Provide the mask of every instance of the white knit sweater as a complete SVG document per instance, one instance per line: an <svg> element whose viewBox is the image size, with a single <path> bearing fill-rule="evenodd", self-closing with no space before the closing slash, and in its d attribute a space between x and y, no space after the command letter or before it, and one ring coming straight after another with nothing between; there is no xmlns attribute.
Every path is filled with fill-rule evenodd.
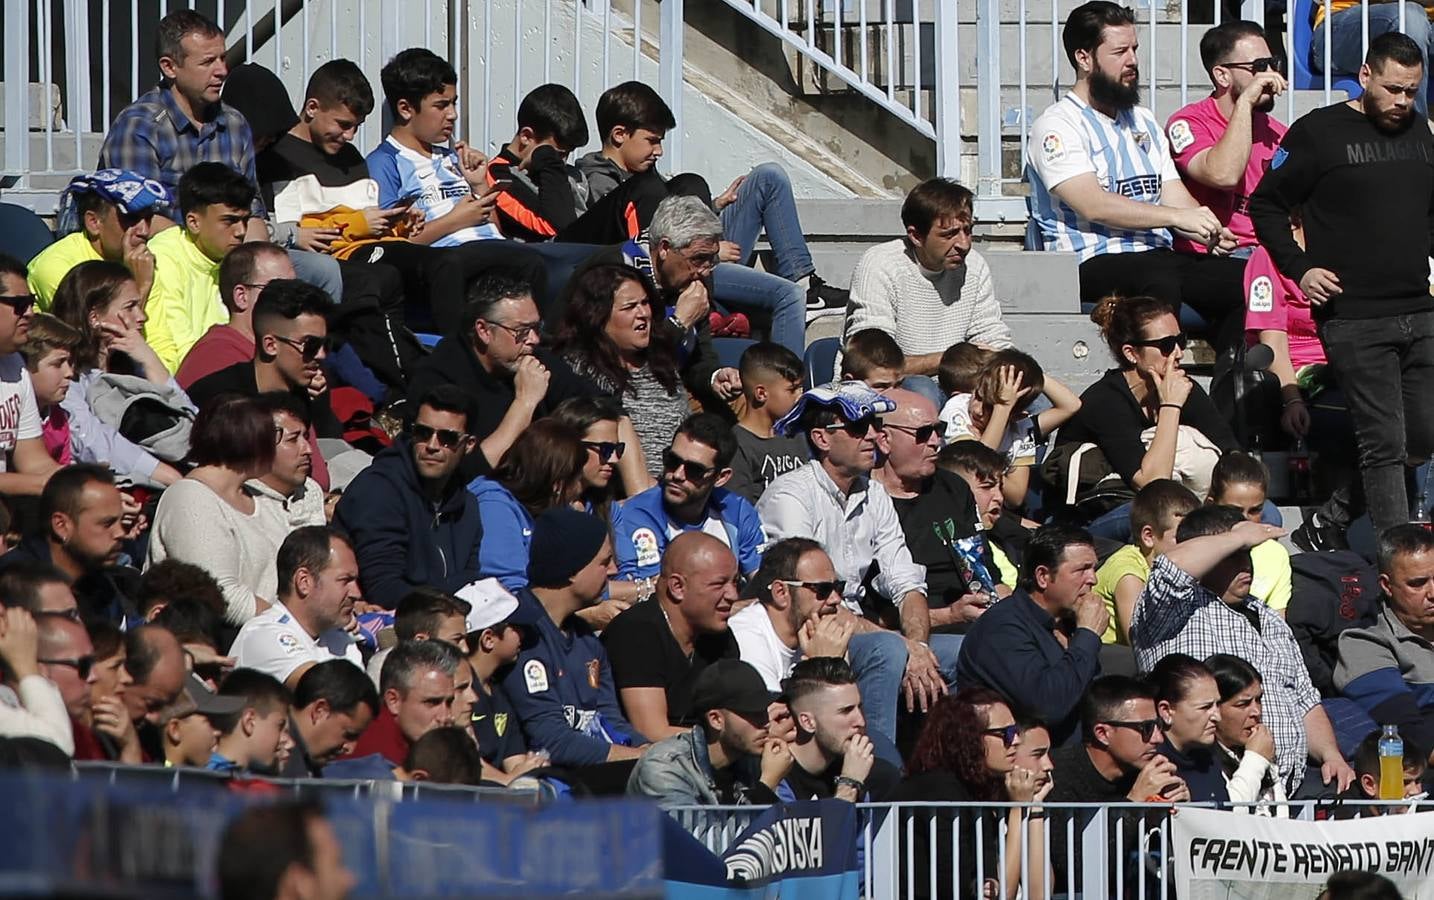
<svg viewBox="0 0 1434 900"><path fill-rule="evenodd" d="M1013 345L995 295L988 265L979 253L971 250L961 268L935 273L926 270L918 263L904 238L873 246L864 253L853 274L842 342L858 331L874 327L890 334L908 356L943 352L956 342L971 341L1002 349Z"/></svg>

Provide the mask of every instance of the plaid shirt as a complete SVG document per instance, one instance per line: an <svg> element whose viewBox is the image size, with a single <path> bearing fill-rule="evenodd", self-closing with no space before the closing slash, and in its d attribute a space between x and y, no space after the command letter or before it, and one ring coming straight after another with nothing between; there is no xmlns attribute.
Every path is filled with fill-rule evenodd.
<svg viewBox="0 0 1434 900"><path fill-rule="evenodd" d="M1257 615L1260 626L1256 631L1248 617L1232 607L1162 555L1154 561L1149 579L1133 613L1130 635L1139 670L1149 672L1160 659L1171 653L1183 653L1202 660L1215 653L1233 654L1247 661L1261 673L1264 689L1263 720L1274 736L1279 772L1291 795L1304 776L1307 754L1304 717L1321 699L1312 683L1293 633L1283 619L1259 600L1250 597L1243 605Z"/></svg>
<svg viewBox="0 0 1434 900"><path fill-rule="evenodd" d="M109 131L100 152L99 167L120 168L157 181L166 186L177 204L179 179L193 166L201 162L220 162L245 175L256 188L252 213L263 219L266 215L265 205L257 192L254 142L249 124L237 110L221 103L215 116L208 123L196 124L180 109L168 87L157 86L120 111ZM177 206L166 202L155 205L156 212L178 222L182 218Z"/></svg>

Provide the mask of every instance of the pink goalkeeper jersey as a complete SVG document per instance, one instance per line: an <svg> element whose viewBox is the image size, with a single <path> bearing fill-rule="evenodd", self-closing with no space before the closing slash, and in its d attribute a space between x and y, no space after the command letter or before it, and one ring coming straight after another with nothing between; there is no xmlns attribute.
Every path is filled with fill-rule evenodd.
<svg viewBox="0 0 1434 900"><path fill-rule="evenodd" d="M1215 145L1224 134L1228 124L1213 96L1177 110L1168 121L1166 130L1175 164L1187 189L1198 202L1208 207L1236 236L1241 246L1254 246L1257 242L1253 225L1248 215L1248 201L1264 174L1287 127L1267 114L1257 111L1252 114L1252 147L1242 185L1235 191L1218 190L1199 183L1189 176L1189 163L1198 153ZM1176 237L1173 248L1181 252L1205 253L1204 246Z"/></svg>
<svg viewBox="0 0 1434 900"><path fill-rule="evenodd" d="M1247 314L1246 321L1247 343L1257 343L1262 330L1286 331L1288 337L1291 362L1296 371L1306 365L1326 363L1325 353L1318 337L1310 306L1298 285L1279 272L1265 248L1261 246L1256 248L1246 264L1244 282Z"/></svg>

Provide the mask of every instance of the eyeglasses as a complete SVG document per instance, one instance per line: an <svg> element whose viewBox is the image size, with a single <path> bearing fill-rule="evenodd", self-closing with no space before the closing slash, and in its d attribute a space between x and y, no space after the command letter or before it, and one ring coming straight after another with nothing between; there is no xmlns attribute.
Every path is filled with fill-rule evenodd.
<svg viewBox="0 0 1434 900"><path fill-rule="evenodd" d="M32 309L36 302L36 297L32 294L24 294L20 295L0 295L0 302L9 307L17 318L25 315Z"/></svg>
<svg viewBox="0 0 1434 900"><path fill-rule="evenodd" d="M702 481L716 471L716 467L707 465L684 459L670 449L665 449L662 455L662 459L665 472L676 472L682 470L686 479L694 483Z"/></svg>
<svg viewBox="0 0 1434 900"><path fill-rule="evenodd" d="M1162 337L1157 339L1141 340L1131 342L1133 346L1156 348L1162 356L1167 356L1173 353L1177 347L1183 350L1187 347L1188 340L1187 336L1183 331L1175 334Z"/></svg>
<svg viewBox="0 0 1434 900"><path fill-rule="evenodd" d="M1015 743L1019 733L1019 728L1015 723L999 728L987 728L983 730L983 734L1000 738L1004 747L1009 748Z"/></svg>
<svg viewBox="0 0 1434 900"><path fill-rule="evenodd" d="M684 251L678 251L681 256L692 266L699 271L709 271L715 268L720 258L717 252L698 254L689 254Z"/></svg>
<svg viewBox="0 0 1434 900"><path fill-rule="evenodd" d="M947 432L947 423L940 421L919 426L907 426L888 423L884 424L884 429L894 429L909 433L913 436L916 443L924 444L930 441L934 434L944 440Z"/></svg>
<svg viewBox="0 0 1434 900"><path fill-rule="evenodd" d="M1142 741L1148 742L1152 740L1154 734L1160 727L1159 719L1148 719L1146 720L1132 721L1110 720L1104 722L1104 724L1116 727L1132 729L1137 731Z"/></svg>
<svg viewBox="0 0 1434 900"><path fill-rule="evenodd" d="M867 416L854 421L835 423L824 426L824 430L829 432L844 431L850 436L857 439L864 438L871 429L882 430L884 426L883 418L877 416Z"/></svg>
<svg viewBox="0 0 1434 900"><path fill-rule="evenodd" d="M779 579L780 582L792 587L804 587L812 591L819 598L825 598L834 594L840 596L844 595L846 581L840 579L829 581L803 581Z"/></svg>
<svg viewBox="0 0 1434 900"><path fill-rule="evenodd" d="M600 442L582 441L583 446L595 453L600 461L605 461L610 459L619 460L623 457L625 450L625 442Z"/></svg>
<svg viewBox="0 0 1434 900"><path fill-rule="evenodd" d="M491 320L482 320L490 325L507 331L513 338L515 342L524 343L530 336L540 333L542 326L542 322L520 324L516 326L511 326Z"/></svg>
<svg viewBox="0 0 1434 900"><path fill-rule="evenodd" d="M60 665L74 668L81 680L87 679L93 667L95 660L93 654L79 658L65 659L37 659L37 662L49 665Z"/></svg>
<svg viewBox="0 0 1434 900"><path fill-rule="evenodd" d="M1219 65L1227 68L1247 70L1253 73L1260 73L1271 70L1282 71L1282 60L1276 57L1264 57L1248 61L1220 63Z"/></svg>
<svg viewBox="0 0 1434 900"><path fill-rule="evenodd" d="M287 344L297 350L304 362L310 362L316 359L324 347L325 338L315 335L308 335L301 339L297 339L274 335L275 339Z"/></svg>
<svg viewBox="0 0 1434 900"><path fill-rule="evenodd" d="M414 442L420 444L427 444L436 436L441 447L448 449L453 449L467 437L466 433L451 429L437 429L431 426L417 423L410 426L409 432Z"/></svg>

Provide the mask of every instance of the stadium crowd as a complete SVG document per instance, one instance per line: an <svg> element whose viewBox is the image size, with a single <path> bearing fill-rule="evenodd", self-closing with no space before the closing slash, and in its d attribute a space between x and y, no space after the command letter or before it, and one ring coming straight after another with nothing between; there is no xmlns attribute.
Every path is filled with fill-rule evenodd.
<svg viewBox="0 0 1434 900"><path fill-rule="evenodd" d="M1079 292L1107 342L1114 366L1079 396L1020 349L973 238L972 192L948 178L923 181L904 199L900 237L867 250L845 292L815 272L784 171L766 163L715 195L700 174L659 175L664 134L678 125L655 90L633 81L609 89L594 110L600 150L570 159L590 138L588 115L564 86L539 86L518 106L512 139L488 154L454 139L458 74L429 50L402 50L383 67L381 90L393 127L374 149L352 144L377 97L357 65L340 58L317 68L296 104L260 65L227 69L222 31L193 10L165 16L156 37L160 83L116 116L93 174L74 179L60 200L59 239L28 261L0 256L0 479L6 552L0 559L0 734L66 759L209 768L245 786L269 777L394 779L646 796L667 804L774 803L792 799L1013 801L1005 860L1017 889L1022 845L1042 846L1046 801L1215 802L1276 816L1289 798L1375 795L1379 727L1394 724L1404 739L1407 797L1422 792L1434 743L1434 548L1420 466L1434 451L1434 302L1428 290L1434 142L1422 113L1424 49L1395 31L1371 41L1359 97L1284 126L1270 112L1288 85L1259 25L1234 20L1209 29L1199 45L1213 91L1160 124L1139 102L1135 17L1130 9L1095 0L1073 10L1063 32L1075 85L1033 123L1027 172L1039 242L1079 256ZM1309 446L1323 500L1286 543L1262 452ZM1200 387L1184 365L1190 328L1218 352L1214 384L1245 378L1248 348L1268 347L1272 407ZM943 838L917 824L916 866L951 865L953 827L965 842L956 893L975 897L971 813L928 810ZM285 859L279 835L319 850L335 886L335 839L310 809L235 825ZM804 386L807 324L844 315L840 378ZM756 336L733 367L720 361L713 336ZM1359 516L1374 524L1367 557L1349 548ZM776 262L752 266L763 232Z"/></svg>

